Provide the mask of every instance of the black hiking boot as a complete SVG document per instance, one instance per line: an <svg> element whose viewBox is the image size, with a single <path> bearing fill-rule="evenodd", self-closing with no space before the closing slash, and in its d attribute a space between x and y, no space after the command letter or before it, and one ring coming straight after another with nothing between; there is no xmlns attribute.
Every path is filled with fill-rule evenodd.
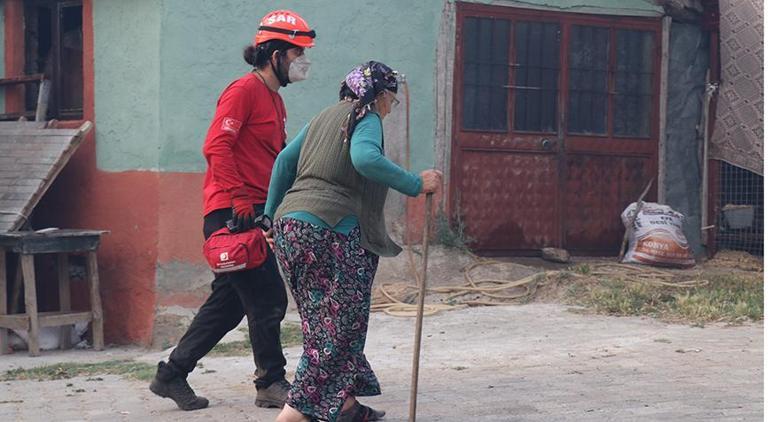
<svg viewBox="0 0 770 422"><path fill-rule="evenodd" d="M172 399L180 409L187 411L205 408L208 406L209 402L206 398L197 396L184 377L177 375L165 362L159 362L156 375L149 387L150 391L161 397Z"/></svg>
<svg viewBox="0 0 770 422"><path fill-rule="evenodd" d="M264 388L257 388L257 393L255 401L255 406L263 408L279 408L284 407L290 387L290 383L285 379L283 378Z"/></svg>

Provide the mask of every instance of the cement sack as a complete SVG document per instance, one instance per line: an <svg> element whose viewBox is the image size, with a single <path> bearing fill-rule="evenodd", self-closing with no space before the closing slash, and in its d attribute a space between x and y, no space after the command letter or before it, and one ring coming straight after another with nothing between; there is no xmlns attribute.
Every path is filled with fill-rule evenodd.
<svg viewBox="0 0 770 422"><path fill-rule="evenodd" d="M683 232L684 215L665 205L643 202L642 208L633 224L630 235L628 250L622 262L627 263L636 263L667 267L688 268L695 265L694 255ZM621 215L624 226L628 229L636 207L636 203L631 203Z"/></svg>

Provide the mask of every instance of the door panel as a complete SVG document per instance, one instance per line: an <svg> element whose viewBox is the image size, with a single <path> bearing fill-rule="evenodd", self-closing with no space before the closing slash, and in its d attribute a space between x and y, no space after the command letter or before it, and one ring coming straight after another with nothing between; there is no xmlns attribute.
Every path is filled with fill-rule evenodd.
<svg viewBox="0 0 770 422"><path fill-rule="evenodd" d="M644 157L624 157L608 155L567 154L564 203L565 211L564 216L565 242L573 253L592 255L612 255L617 253L624 231L620 218L621 213L629 203L636 201L652 175L650 172L649 159Z"/></svg>
<svg viewBox="0 0 770 422"><path fill-rule="evenodd" d="M463 157L461 185L459 197L467 234L474 240L471 247L481 247L488 252L499 251L519 251L536 250L543 244L556 244L559 235L556 225L558 209L557 204L553 199L558 185L556 168L557 162L555 155L533 154L499 151L482 151L473 150L464 152Z"/></svg>
<svg viewBox="0 0 770 422"><path fill-rule="evenodd" d="M544 247L555 246L589 254L615 254L622 234L621 211L640 194L647 182L657 174L657 148L660 24L658 19L597 16L521 9L458 2L454 99L454 113L449 201L450 214L463 219L467 233L474 241L471 246L481 253L535 253ZM646 199L655 199L654 189Z"/></svg>

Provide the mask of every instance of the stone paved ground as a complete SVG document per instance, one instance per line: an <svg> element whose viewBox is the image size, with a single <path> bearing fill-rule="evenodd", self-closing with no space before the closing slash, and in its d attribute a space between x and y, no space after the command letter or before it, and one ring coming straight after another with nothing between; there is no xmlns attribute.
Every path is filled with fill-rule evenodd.
<svg viewBox="0 0 770 422"><path fill-rule="evenodd" d="M667 324L645 318L620 318L577 314L560 305L531 304L523 306L465 309L426 318L418 411L418 421L760 421L763 415L763 325L726 326L714 325L703 328ZM105 375L103 381L88 381L84 378L56 381L19 381L0 383L0 421L142 421L225 420L272 421L278 411L254 408L250 374L254 367L249 357L204 358L203 367L190 376L191 385L211 400L210 408L195 412L180 412L171 402L154 397L143 383ZM376 314L372 317L367 354L383 386L384 395L364 401L388 411L387 421L406 421L408 403L413 327L414 320ZM152 363L165 354L131 349L111 349L106 352L78 351L45 353L41 358L30 358L20 354L0 357L0 370L66 361L92 361L131 357ZM290 369L296 364L299 348L286 349Z"/></svg>

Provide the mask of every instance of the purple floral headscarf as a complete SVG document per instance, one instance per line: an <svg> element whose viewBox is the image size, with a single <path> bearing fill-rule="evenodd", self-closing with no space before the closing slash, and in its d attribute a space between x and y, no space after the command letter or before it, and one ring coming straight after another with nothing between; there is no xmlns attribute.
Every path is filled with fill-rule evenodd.
<svg viewBox="0 0 770 422"><path fill-rule="evenodd" d="M371 109L371 105L377 96L386 89L391 91L396 94L398 90L398 83L397 79L398 73L386 65L382 63L374 61L369 62L359 65L352 69L341 83L340 100L346 99L346 86L357 98L353 99L355 106L348 119L348 123L346 133L346 140L350 138L357 124Z"/></svg>

